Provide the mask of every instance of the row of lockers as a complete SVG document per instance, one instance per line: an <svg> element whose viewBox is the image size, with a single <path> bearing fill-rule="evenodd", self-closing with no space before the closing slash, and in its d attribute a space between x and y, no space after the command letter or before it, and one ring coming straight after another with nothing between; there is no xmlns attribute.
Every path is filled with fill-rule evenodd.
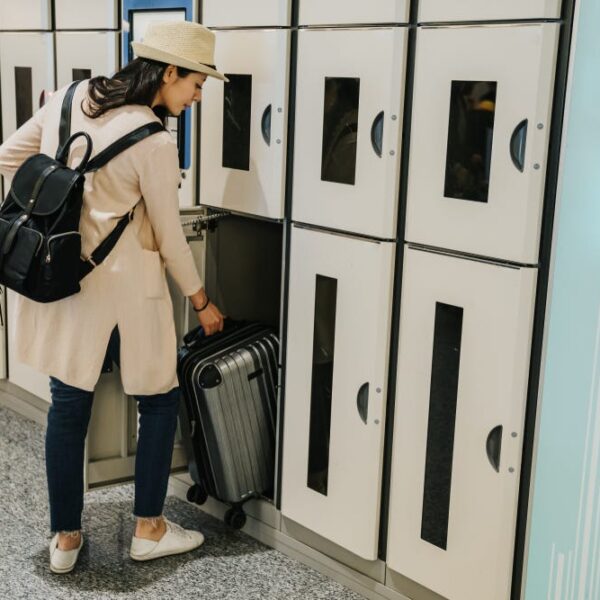
<svg viewBox="0 0 600 600"><path fill-rule="evenodd" d="M202 204L272 218L283 218L288 103L296 115L291 216L294 221L383 239L396 238L407 42L407 28L399 27L370 29L302 30L298 33L296 97L288 98L289 32L282 30L218 31L217 62L232 80L228 85L207 87L202 106L201 129L200 200ZM548 23L495 26L449 27L424 27L418 29L409 162L406 232L406 241L527 264L537 263L559 24Z"/></svg>
<svg viewBox="0 0 600 600"><path fill-rule="evenodd" d="M48 30L52 28L52 1L55 8L55 29L118 29L118 0L11 0L4 0L0 5L0 30ZM531 19L559 18L562 0L506 0L501 3L491 0L419 0L418 16L419 22L434 22ZM314 25L404 23L409 21L410 0L363 0L352 2L345 0L299 0L298 11L298 25ZM291 22L291 0L256 0L249 2L242 0L200 0L203 23L210 27L289 26ZM173 10L162 2L157 5L158 9Z"/></svg>
<svg viewBox="0 0 600 600"><path fill-rule="evenodd" d="M396 238L407 40L407 29L399 26L373 29L301 30L298 35L297 82L295 98L289 98L289 30L230 30L218 32L216 63L230 78L230 83L211 82L205 90L201 113L200 202L205 205L273 219L283 219L289 106L295 104L294 174L291 217L295 221L383 239ZM418 28L408 181L406 241L526 264L537 264L559 24L545 23L464 27L426 27ZM0 33L0 63L4 138L22 124L43 101L44 91L54 90L53 46L56 42L57 87L62 87L74 79L115 72L118 60L118 32L112 32ZM185 177L182 206L195 204L195 145L191 111L186 111L186 123L173 119L172 129L184 128L181 163Z"/></svg>
<svg viewBox="0 0 600 600"><path fill-rule="evenodd" d="M396 389L387 560L388 567L451 600L508 600L510 592L537 268L520 268L425 251L405 245ZM395 242L377 241L296 226L292 226L289 286L281 510L283 515L368 561L377 559L391 322Z"/></svg>

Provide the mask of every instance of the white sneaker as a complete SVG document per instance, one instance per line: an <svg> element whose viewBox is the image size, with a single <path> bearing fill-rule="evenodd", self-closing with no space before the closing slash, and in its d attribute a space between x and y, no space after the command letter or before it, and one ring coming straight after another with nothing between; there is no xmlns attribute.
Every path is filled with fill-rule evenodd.
<svg viewBox="0 0 600 600"><path fill-rule="evenodd" d="M166 526L166 531L162 537L157 541L141 538L133 536L130 551L130 557L135 560L142 561L149 560L169 555L183 553L194 549L200 546L204 541L204 537L201 532L194 530L187 530L179 525L164 518Z"/></svg>
<svg viewBox="0 0 600 600"><path fill-rule="evenodd" d="M71 550L62 550L58 548L58 531L50 542L49 551L50 549L50 568L52 572L59 573L67 573L73 570L78 558L79 553L82 547L84 540L82 532L80 535L80 542L79 547Z"/></svg>

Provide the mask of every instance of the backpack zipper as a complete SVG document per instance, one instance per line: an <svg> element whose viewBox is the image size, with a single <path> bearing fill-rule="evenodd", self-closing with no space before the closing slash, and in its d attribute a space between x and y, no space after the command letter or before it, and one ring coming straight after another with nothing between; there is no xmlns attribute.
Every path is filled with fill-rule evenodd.
<svg viewBox="0 0 600 600"><path fill-rule="evenodd" d="M57 234L55 234L49 237L47 243L47 254L45 258L45 263L47 264L51 262L50 241L61 236L72 235L77 234L75 235L79 235L81 234L77 231L70 231L72 232L68 232Z"/></svg>

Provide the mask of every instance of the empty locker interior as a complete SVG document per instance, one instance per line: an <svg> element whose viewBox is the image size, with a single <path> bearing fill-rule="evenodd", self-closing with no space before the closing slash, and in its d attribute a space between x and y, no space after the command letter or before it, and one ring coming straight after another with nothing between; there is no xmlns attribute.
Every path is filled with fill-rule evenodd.
<svg viewBox="0 0 600 600"><path fill-rule="evenodd" d="M209 298L230 320L259 322L273 328L279 340L275 472L272 489L249 509L251 534L263 539L274 536L371 598L401 600L537 600L521 596L531 451L536 441L531 423L539 366L533 359L543 335L550 248L573 1L377 0L372 2L299 0L101 0L84 12L74 0L22 0L16 12L0 1L0 90L3 141L28 120L53 92L74 80L112 74L134 58L129 42L142 40L148 23L163 20L190 20L212 28L216 36L215 65L230 81L208 80L201 103L166 121L180 148L180 219ZM85 490L133 481L138 433L137 401L123 392L117 367L99 377L85 451ZM0 378L50 404L48 377L14 361L10 339L15 318L14 292L0 288ZM196 312L167 272L178 346L198 323ZM185 424L179 424L172 461L172 481L190 486ZM223 506L216 501L200 507L221 517Z"/></svg>

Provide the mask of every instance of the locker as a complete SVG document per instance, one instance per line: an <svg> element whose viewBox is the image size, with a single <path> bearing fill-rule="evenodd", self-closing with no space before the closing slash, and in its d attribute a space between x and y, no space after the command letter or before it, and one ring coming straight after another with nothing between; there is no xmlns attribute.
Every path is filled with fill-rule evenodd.
<svg viewBox="0 0 600 600"><path fill-rule="evenodd" d="M509 600L510 594L520 468L537 269L511 267L406 248L402 292L387 557L388 567L451 600Z"/></svg>
<svg viewBox="0 0 600 600"><path fill-rule="evenodd" d="M286 398L284 431L281 510L283 515L361 557L371 561L377 558L382 460L394 252L395 244L305 229L294 226L292 230L288 310Z"/></svg>
<svg viewBox="0 0 600 600"><path fill-rule="evenodd" d="M151 22L170 20L181 20L196 21L195 1L191 0L122 0L122 62L123 66L132 60L135 56L130 45L130 41L143 41L145 30ZM191 207L197 204L196 189L197 158L196 153L197 107L195 106L182 112L179 117L168 117L167 122L167 127L177 141L179 150L179 160L182 178L180 186L180 207Z"/></svg>
<svg viewBox="0 0 600 600"><path fill-rule="evenodd" d="M529 264L537 264L559 24L546 23L494 26L479 26L420 28L417 37L414 100L413 107L407 208L406 241Z"/></svg>
<svg viewBox="0 0 600 600"><path fill-rule="evenodd" d="M52 29L51 11L51 0L3 0L0 3L0 30L48 30Z"/></svg>
<svg viewBox="0 0 600 600"><path fill-rule="evenodd" d="M43 105L45 93L55 89L54 70L54 52L53 33L0 33L0 71L3 139L7 138L19 127L28 120L39 107Z"/></svg>
<svg viewBox="0 0 600 600"><path fill-rule="evenodd" d="M395 238L406 56L407 29L400 27L383 28L300 30L298 36L298 53L292 218L296 221L382 238Z"/></svg>
<svg viewBox="0 0 600 600"><path fill-rule="evenodd" d="M229 79L228 83L211 85L202 101L201 122L200 204L276 219L284 218L285 160L287 132L289 31L278 29L263 30L233 30L216 32L216 62Z"/></svg>
<svg viewBox="0 0 600 600"><path fill-rule="evenodd" d="M499 2L492 0L454 0L450 2L446 0L419 0L419 22L476 21L511 19L560 18L562 0L528 0L524 2L520 0L506 0Z"/></svg>
<svg viewBox="0 0 600 600"><path fill-rule="evenodd" d="M55 26L57 30L70 29L118 29L118 0L95 0L92 2L86 2L85 10L81 10L81 0L54 0L55 10Z"/></svg>
<svg viewBox="0 0 600 600"><path fill-rule="evenodd" d="M60 88L78 79L85 79L101 75L112 76L118 68L118 32L56 32L56 49L57 87Z"/></svg>
<svg viewBox="0 0 600 600"><path fill-rule="evenodd" d="M202 6L202 23L208 27L245 27L256 26L260 27L279 26L289 26L291 22L291 0L256 0L249 2L242 0L204 0Z"/></svg>
<svg viewBox="0 0 600 600"><path fill-rule="evenodd" d="M376 23L407 23L409 19L409 12L410 4L409 0L372 0L368 2L350 2L342 0L331 0L324 2L317 0L299 0L299 25L365 24Z"/></svg>

